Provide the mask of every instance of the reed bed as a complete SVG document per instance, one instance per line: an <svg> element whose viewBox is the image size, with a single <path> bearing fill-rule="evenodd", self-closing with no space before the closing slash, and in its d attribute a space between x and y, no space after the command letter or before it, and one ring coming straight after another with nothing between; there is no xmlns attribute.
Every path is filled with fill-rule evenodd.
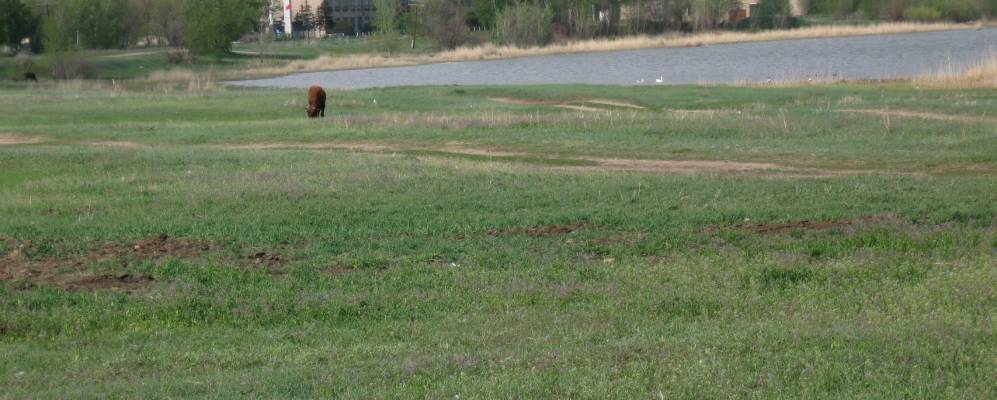
<svg viewBox="0 0 997 400"><path fill-rule="evenodd" d="M997 88L997 51L991 51L988 55L978 61L961 68L957 65L948 65L942 68L938 71L932 74L915 78L913 82L920 85L965 88Z"/></svg>

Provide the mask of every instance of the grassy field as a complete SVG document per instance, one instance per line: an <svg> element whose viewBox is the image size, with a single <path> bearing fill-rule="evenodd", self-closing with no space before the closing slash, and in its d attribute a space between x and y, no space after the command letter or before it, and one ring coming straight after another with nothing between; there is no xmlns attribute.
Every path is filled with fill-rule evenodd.
<svg viewBox="0 0 997 400"><path fill-rule="evenodd" d="M381 43L369 38L335 38L322 40L251 43L238 43L233 46L233 53L220 58L206 57L195 58L191 64L170 64L167 55L172 50L165 48L140 48L124 50L88 50L79 52L77 56L92 64L98 79L125 79L144 78L154 71L167 71L175 69L189 70L199 73L227 74L241 77L241 71L250 68L275 68L296 60L312 60L320 56L335 57L354 56L364 54L377 54L381 48ZM396 52L400 55L425 54L440 50L428 38L418 38L416 49L409 49L410 37L399 38ZM0 56L0 81L10 78L21 79L13 71L15 62L14 57ZM44 79L48 75L46 66L49 61L45 56L32 56L35 72Z"/></svg>
<svg viewBox="0 0 997 400"><path fill-rule="evenodd" d="M330 92L327 119L305 120L304 92L272 90L165 91L6 85L0 95L0 398L130 397L555 398L995 398L997 293L997 93L992 89L924 89L900 84L769 88L541 86L533 87L439 87Z"/></svg>

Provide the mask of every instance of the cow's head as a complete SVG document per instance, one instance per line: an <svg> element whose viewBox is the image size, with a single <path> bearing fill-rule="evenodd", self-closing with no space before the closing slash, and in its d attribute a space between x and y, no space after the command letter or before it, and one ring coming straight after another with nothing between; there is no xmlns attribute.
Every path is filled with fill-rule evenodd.
<svg viewBox="0 0 997 400"><path fill-rule="evenodd" d="M310 105L306 107L306 111L309 118L314 118L318 117L319 113L319 112L318 108L313 105Z"/></svg>

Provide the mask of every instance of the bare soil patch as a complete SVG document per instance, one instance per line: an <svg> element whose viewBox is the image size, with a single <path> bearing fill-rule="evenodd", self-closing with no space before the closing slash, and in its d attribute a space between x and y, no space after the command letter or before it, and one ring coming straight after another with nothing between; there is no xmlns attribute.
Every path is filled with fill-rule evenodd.
<svg viewBox="0 0 997 400"><path fill-rule="evenodd" d="M571 165L548 167L542 167L550 171L576 171L580 172L603 171L620 171L668 174L725 173L732 174L753 174L784 178L824 177L861 175L913 175L873 170L833 170L793 167L772 163L705 160L650 160L588 157L553 158L534 154L472 147L458 143L453 143L442 146L430 147L357 142L349 143L260 143L215 145L210 147L221 149L286 150L346 150L377 153L405 151L419 151L493 157L533 157L555 161L588 161L597 165Z"/></svg>
<svg viewBox="0 0 997 400"><path fill-rule="evenodd" d="M604 109L578 105L564 104L560 104L553 106L559 108L572 110L586 112L604 112L609 110Z"/></svg>
<svg viewBox="0 0 997 400"><path fill-rule="evenodd" d="M735 112L731 110L721 109L679 109L665 108L661 110L663 111L684 116L710 116L710 117L721 114L725 114Z"/></svg>
<svg viewBox="0 0 997 400"><path fill-rule="evenodd" d="M542 226L524 227L517 227L501 229L494 229L487 231L490 236L503 236L517 234L525 234L532 237L540 237L560 235L570 234L578 231L592 228L592 225L588 223L577 223L568 225L558 224Z"/></svg>
<svg viewBox="0 0 997 400"><path fill-rule="evenodd" d="M60 286L69 291L76 291L106 289L116 290L133 291L143 288L154 282L154 278L148 275L140 274L135 275L127 273L112 276L106 275L86 277L81 279L65 282Z"/></svg>
<svg viewBox="0 0 997 400"><path fill-rule="evenodd" d="M610 109L587 106L582 104L584 104L618 107L643 110L645 107L628 102L619 100L597 98L593 99L569 100L537 99L527 99L503 97L489 97L488 100L505 104L524 105L545 105L560 108L586 112L597 112L610 111Z"/></svg>
<svg viewBox="0 0 997 400"><path fill-rule="evenodd" d="M946 114L927 112L904 110L872 109L842 109L834 111L842 113L870 114L883 116L898 117L915 118L945 121L952 121L972 123L997 123L997 118L993 118L982 116L974 116Z"/></svg>
<svg viewBox="0 0 997 400"><path fill-rule="evenodd" d="M488 100L495 102L506 104L521 105L556 105L564 103L558 100L546 99L527 99L504 97L488 97Z"/></svg>
<svg viewBox="0 0 997 400"><path fill-rule="evenodd" d="M537 123L548 121L556 123L567 119L553 115L530 115L526 116L510 114L494 114L470 116L459 116L437 115L430 113L389 113L373 115L340 115L332 116L319 122L326 124L333 124L349 128L358 126L369 127L385 127L389 128L404 127L421 127L437 129L456 130L475 128L506 127Z"/></svg>
<svg viewBox="0 0 997 400"><path fill-rule="evenodd" d="M374 144L370 143L310 143L288 142L286 143L260 143L238 144L230 144L214 145L209 147L231 150L292 150L296 149L309 150L350 150L366 152L370 152L397 151L401 148L387 145Z"/></svg>
<svg viewBox="0 0 997 400"><path fill-rule="evenodd" d="M37 136L29 136L12 133L0 133L0 146L10 145L31 144L39 143L45 140L44 138Z"/></svg>
<svg viewBox="0 0 997 400"><path fill-rule="evenodd" d="M110 245L94 250L82 255L68 258L39 260L26 260L19 246L0 259L0 281L23 281L30 287L36 285L45 285L61 287L68 290L124 289L133 290L147 285L154 280L148 275L126 273L114 274L94 274L86 269L90 264L114 260L125 260L134 259L145 260L167 258L194 258L211 249L211 245L200 240L171 238L164 234L136 241L129 245Z"/></svg>
<svg viewBox="0 0 997 400"><path fill-rule="evenodd" d="M714 233L729 230L735 230L760 234L777 234L800 230L805 231L816 231L842 227L872 225L898 220L895 216L889 215L882 215L880 216L868 216L857 218L819 221L803 220L780 223L739 224L732 227L715 226L709 227L705 230L708 233Z"/></svg>
<svg viewBox="0 0 997 400"><path fill-rule="evenodd" d="M581 168L593 168L601 170L634 171L669 173L729 172L746 172L786 170L788 168L777 164L749 162L715 161L683 160L685 161L665 160L608 159L598 158L588 158L587 160L598 162L598 167L577 167Z"/></svg>
<svg viewBox="0 0 997 400"><path fill-rule="evenodd" d="M156 50L154 51L149 51L131 52L118 54L104 55L98 56L95 58L106 58L110 59L117 58L127 58L144 56L154 54L161 53L161 50Z"/></svg>
<svg viewBox="0 0 997 400"><path fill-rule="evenodd" d="M117 147L126 148L139 148L148 147L147 145L139 143L128 141L113 141L92 141L76 142L76 144L91 146Z"/></svg>
<svg viewBox="0 0 997 400"><path fill-rule="evenodd" d="M251 254L248 258L253 264L258 265L264 265L272 267L280 266L283 260L280 255L267 252L258 252Z"/></svg>
<svg viewBox="0 0 997 400"><path fill-rule="evenodd" d="M478 148L466 147L461 145L457 145L448 145L439 149L444 152L469 155L496 157L506 157L527 156L527 154L523 153L503 151Z"/></svg>
<svg viewBox="0 0 997 400"><path fill-rule="evenodd" d="M132 246L132 254L148 258L162 257L185 258L191 258L200 256L202 252L210 250L211 246L206 242L190 239L182 239L172 238L165 234L162 234L157 236L137 241Z"/></svg>
<svg viewBox="0 0 997 400"><path fill-rule="evenodd" d="M591 99L584 101L587 103L612 106L619 107L645 110L647 108L645 107L631 103L618 100L606 99Z"/></svg>

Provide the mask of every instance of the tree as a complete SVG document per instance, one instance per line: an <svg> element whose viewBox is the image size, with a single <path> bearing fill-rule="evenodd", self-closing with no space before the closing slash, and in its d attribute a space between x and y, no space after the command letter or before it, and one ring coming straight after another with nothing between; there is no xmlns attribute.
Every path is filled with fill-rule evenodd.
<svg viewBox="0 0 997 400"><path fill-rule="evenodd" d="M628 3L631 13L627 21L627 28L630 33L659 33L669 30L677 30L681 29L683 14L686 9L684 0L632 0Z"/></svg>
<svg viewBox="0 0 997 400"><path fill-rule="evenodd" d="M512 44L522 47L544 45L550 40L554 15L553 9L548 5L543 5L539 3L523 2L506 7L498 13L496 27L499 39L508 44Z"/></svg>
<svg viewBox="0 0 997 400"><path fill-rule="evenodd" d="M75 17L76 29L80 36L80 43L83 48L119 48L127 46L127 28L126 24L127 8L125 0L76 0Z"/></svg>
<svg viewBox="0 0 997 400"><path fill-rule="evenodd" d="M444 48L451 49L463 44L467 41L469 30L466 24L466 12L462 1L448 0L423 0L423 11L419 12L423 22L419 24L426 29L426 34Z"/></svg>
<svg viewBox="0 0 997 400"><path fill-rule="evenodd" d="M34 35L39 27L39 20L30 10L30 9L19 0L0 0L0 44L7 46L11 53L15 53L20 50L22 41L26 38Z"/></svg>
<svg viewBox="0 0 997 400"><path fill-rule="evenodd" d="M152 11L156 0L128 0L128 5L126 23L127 34L129 42L149 45L150 38L153 32L152 19Z"/></svg>
<svg viewBox="0 0 997 400"><path fill-rule="evenodd" d="M186 34L184 36L187 48L192 52L196 54L219 56L230 51L232 42L253 29L259 17L259 11L263 5L262 0L189 0L185 2L184 12L187 22Z"/></svg>
<svg viewBox="0 0 997 400"><path fill-rule="evenodd" d="M739 0L691 0L691 28L698 31L715 29L724 20L723 16L731 10L740 6Z"/></svg>
<svg viewBox="0 0 997 400"><path fill-rule="evenodd" d="M379 44L383 50L391 54L397 51L400 46L401 35L399 30L400 22L402 18L402 9L400 0L374 0L374 4L376 11L374 22Z"/></svg>
<svg viewBox="0 0 997 400"><path fill-rule="evenodd" d="M184 46L184 39L187 28L187 20L184 14L184 0L156 0L150 13L151 21L151 29L157 36L165 40L170 46L179 47Z"/></svg>
<svg viewBox="0 0 997 400"><path fill-rule="evenodd" d="M496 23L496 19L498 12L504 8L510 2L507 0L473 0L473 11L478 21L481 25L490 29L494 28Z"/></svg>
<svg viewBox="0 0 997 400"><path fill-rule="evenodd" d="M304 4L295 15L292 22L295 31L300 32L310 32L314 30L316 26L316 18L309 5ZM309 36L306 33L305 36Z"/></svg>
<svg viewBox="0 0 997 400"><path fill-rule="evenodd" d="M323 0L316 12L318 23L325 32L332 32L335 24L332 6L329 0Z"/></svg>

